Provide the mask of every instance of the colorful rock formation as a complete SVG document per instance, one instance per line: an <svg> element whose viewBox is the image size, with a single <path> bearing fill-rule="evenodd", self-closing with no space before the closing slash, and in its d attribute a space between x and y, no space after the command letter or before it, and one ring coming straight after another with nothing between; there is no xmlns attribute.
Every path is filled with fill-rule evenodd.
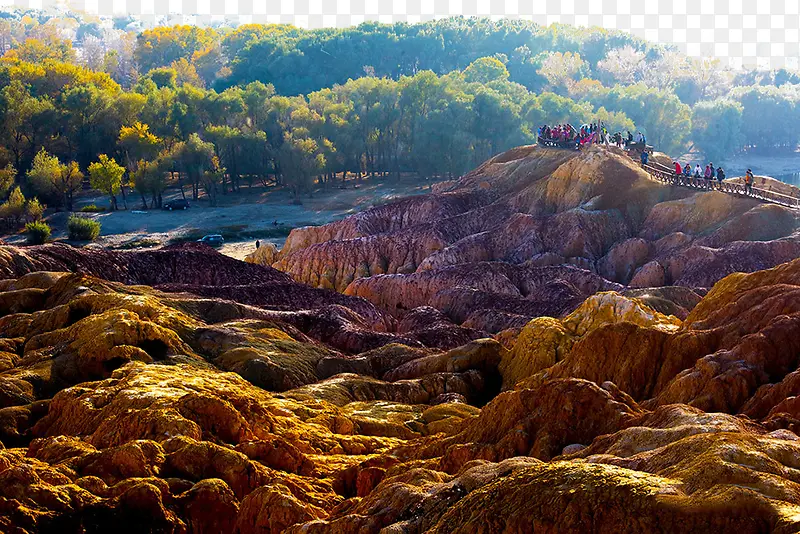
<svg viewBox="0 0 800 534"><path fill-rule="evenodd" d="M383 335L372 350L341 351L339 339L277 307L300 305L259 278L257 299L238 286L220 286L216 297L209 286L168 285L172 293L66 272L35 272L0 284L0 442L0 529L10 532L134 531L239 533L400 531L471 532L607 530L617 532L740 531L796 531L800 501L795 472L800 454L797 369L800 352L800 259L769 270L726 277L704 296L681 288L595 293L563 318L537 318L494 339L448 338L462 346L445 351L401 336L439 327L444 315L433 308L418 308L397 321L362 300L307 288L320 311L334 306L355 318L363 334ZM599 280L577 278L586 292ZM692 308L682 319L662 312ZM512 271L536 288L530 272ZM583 271L551 270L563 278ZM325 295L343 301L327 305Z"/></svg>
<svg viewBox="0 0 800 534"><path fill-rule="evenodd" d="M132 253L51 245L0 249L0 532L304 533L403 532L615 532L795 532L800 530L800 264L793 218L785 210L755 205L754 201L672 191L642 179L638 169L613 151L549 152L525 146L498 157L432 195L383 206L326 227L294 231L276 265L328 289L310 287L269 266L269 249L251 263L238 262L196 244Z"/></svg>
<svg viewBox="0 0 800 534"><path fill-rule="evenodd" d="M613 283L642 288L676 285L706 289L728 274L740 271L749 272L778 265L800 256L797 214L784 208L714 191L699 192L655 183L622 151L595 147L576 152L522 146L491 159L461 179L438 187L435 193L383 205L324 226L293 230L274 265L298 281L366 298L396 317L418 306L431 306L445 313L455 323L492 332L519 326L533 317L566 314L591 293L574 289L574 278L548 272L548 288L512 288L505 279L509 270L534 271L537 267L572 265L585 270L584 279L595 276L607 279L604 289L615 289ZM487 319L463 323L477 310Z"/></svg>

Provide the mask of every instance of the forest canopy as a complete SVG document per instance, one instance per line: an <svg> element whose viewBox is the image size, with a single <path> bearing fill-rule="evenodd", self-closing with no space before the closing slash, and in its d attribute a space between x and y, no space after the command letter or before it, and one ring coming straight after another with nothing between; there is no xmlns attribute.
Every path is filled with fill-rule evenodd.
<svg viewBox="0 0 800 534"><path fill-rule="evenodd" d="M24 194L44 198L50 205L70 207L78 178L100 176L101 167L121 183L103 185L115 205L118 191L127 206L124 184L133 187L144 205L158 206L167 180L177 181L196 197L204 193L211 198L256 182L285 184L298 194L346 173L363 174L413 172L425 177L455 177L495 154L517 145L535 142L537 128L545 123L604 121L610 131L642 131L659 150L678 155L692 147L716 159L745 150L794 150L800 140L800 77L792 72L733 71L712 60L692 58L621 32L554 25L543 27L527 21L449 18L414 25L366 23L352 28L305 30L289 25L242 25L235 28L205 28L183 25L140 30L130 21L93 19L79 15L54 16L32 11L6 13L0 20L0 167L13 168ZM14 188L4 186L2 201Z"/></svg>

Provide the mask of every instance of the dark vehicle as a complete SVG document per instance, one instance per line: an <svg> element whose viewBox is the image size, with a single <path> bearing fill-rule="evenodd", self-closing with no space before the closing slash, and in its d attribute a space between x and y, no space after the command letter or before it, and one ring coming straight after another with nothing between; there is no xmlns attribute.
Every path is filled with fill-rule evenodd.
<svg viewBox="0 0 800 534"><path fill-rule="evenodd" d="M222 235L216 234L207 235L197 241L198 243L202 243L214 247L218 247L224 245L224 239Z"/></svg>
<svg viewBox="0 0 800 534"><path fill-rule="evenodd" d="M176 210L185 210L189 208L189 202L184 199L179 199L177 200L173 200L168 202L163 205L163 209L171 211Z"/></svg>

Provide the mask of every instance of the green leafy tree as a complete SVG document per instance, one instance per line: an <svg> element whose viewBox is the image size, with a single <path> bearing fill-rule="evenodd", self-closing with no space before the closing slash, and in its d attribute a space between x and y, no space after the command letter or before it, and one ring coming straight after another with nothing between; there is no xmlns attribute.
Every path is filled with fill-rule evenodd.
<svg viewBox="0 0 800 534"><path fill-rule="evenodd" d="M187 141L176 145L173 151L172 158L178 171L184 174L186 174L192 187L192 196L194 200L197 200L200 188L203 184L204 173L212 168L212 160L215 156L215 150L214 145L201 139L199 135L192 133Z"/></svg>
<svg viewBox="0 0 800 534"><path fill-rule="evenodd" d="M96 189L104 192L110 196L112 210L117 210L117 200L116 195L119 194L123 177L125 173L125 168L121 166L113 159L102 153L97 162L92 163L89 167L91 186Z"/></svg>
<svg viewBox="0 0 800 534"><path fill-rule="evenodd" d="M26 173L30 185L37 194L46 198L53 199L58 202L68 210L72 211L74 194L80 190L84 176L78 164L74 161L64 164L60 163L57 157L48 154L43 147L34 158L31 169Z"/></svg>
<svg viewBox="0 0 800 534"><path fill-rule="evenodd" d="M163 141L149 131L149 125L137 122L130 126L125 126L120 129L118 142L125 155L127 174L127 182L136 186L135 182L140 162L152 160L157 154ZM148 174L150 183L143 188L136 187L142 198L143 208L147 207L145 193L159 189L154 186L153 177ZM121 187L127 209L127 204L124 193L125 180ZM158 195L163 191L162 187Z"/></svg>
<svg viewBox="0 0 800 534"><path fill-rule="evenodd" d="M223 180L225 173L225 168L220 165L220 159L215 155L212 156L209 168L203 172L202 178L202 182L206 195L209 199L211 206L217 206L218 200L219 187Z"/></svg>
<svg viewBox="0 0 800 534"><path fill-rule="evenodd" d="M0 168L0 199L6 199L11 191L16 179L17 172L13 165L9 163L4 168Z"/></svg>
<svg viewBox="0 0 800 534"><path fill-rule="evenodd" d="M32 166L26 174L30 188L39 195L51 198L59 196L56 188L56 184L61 173L61 165L57 157L49 155L43 147L33 159Z"/></svg>
<svg viewBox="0 0 800 534"><path fill-rule="evenodd" d="M27 87L20 81L14 80L0 91L0 97L4 111L2 124L4 137L7 148L12 155L15 168L20 169L26 168L35 154L36 149L49 140L53 132L56 121L56 109L52 101L46 98L38 98L31 96Z"/></svg>
<svg viewBox="0 0 800 534"><path fill-rule="evenodd" d="M589 97L594 106L601 106L608 110L623 113L635 123L636 127L645 133L649 143L668 153L679 151L685 148L685 143L691 132L691 109L680 101L674 94L668 91L651 88L642 83L628 86L617 86L612 89L604 90Z"/></svg>
<svg viewBox="0 0 800 534"><path fill-rule="evenodd" d="M24 210L25 216L28 221L33 222L39 221L42 219L46 206L40 203L39 199L35 197L26 201Z"/></svg>
<svg viewBox="0 0 800 534"><path fill-rule="evenodd" d="M497 80L506 81L509 77L509 72L505 65L499 59L492 57L484 57L473 61L463 72L464 78L467 82L474 83L472 82L485 84Z"/></svg>
<svg viewBox="0 0 800 534"><path fill-rule="evenodd" d="M741 150L744 138L742 130L743 126L743 106L737 102L729 100L713 100L715 101L700 102L693 108L692 127L692 138L697 148L713 161L717 161L729 156Z"/></svg>
<svg viewBox="0 0 800 534"><path fill-rule="evenodd" d="M163 88L175 89L178 84L178 71L171 66L169 67L162 67L149 71L145 79L145 80L150 79L156 87L160 89Z"/></svg>
<svg viewBox="0 0 800 534"><path fill-rule="evenodd" d="M792 150L796 149L798 141L798 131L797 126L800 115L798 111L798 98L792 87L782 87L748 86L734 89L731 93L731 97L742 105L742 116L744 141L747 146L756 148L763 151L768 150L781 149Z"/></svg>
<svg viewBox="0 0 800 534"><path fill-rule="evenodd" d="M323 170L325 163L325 158L318 143L313 139L307 137L307 132L300 130L292 132L285 132L284 137L284 142L281 147L279 157L281 161L281 166L288 184L296 199L302 191L311 193L312 178Z"/></svg>
<svg viewBox="0 0 800 534"><path fill-rule="evenodd" d="M18 226L25 215L26 200L20 188L17 185L11 192L8 199L0 207L0 217L11 219Z"/></svg>
<svg viewBox="0 0 800 534"><path fill-rule="evenodd" d="M147 194L151 196L151 207L156 208L160 208L162 204L162 194L166 188L167 184L165 177L167 172L165 159L158 159L153 161L149 161L141 160L138 164L135 173L135 187L142 197L143 204L143 208L147 209L146 198Z"/></svg>

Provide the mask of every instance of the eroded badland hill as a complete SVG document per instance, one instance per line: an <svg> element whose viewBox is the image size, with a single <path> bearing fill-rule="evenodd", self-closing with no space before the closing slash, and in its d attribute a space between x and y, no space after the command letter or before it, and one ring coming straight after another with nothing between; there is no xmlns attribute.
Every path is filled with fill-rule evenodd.
<svg viewBox="0 0 800 534"><path fill-rule="evenodd" d="M0 247L0 478L0 530L7 532L333 533L374 532L798 532L800 521L800 258L797 217L792 211L715 191L697 192L656 184L624 155L598 148L576 153L522 147L492 159L457 182L441 185L434 193L374 208L334 224L292 231L283 250L259 253L263 265L236 261L196 244L132 252L48 245L24 248Z"/></svg>

